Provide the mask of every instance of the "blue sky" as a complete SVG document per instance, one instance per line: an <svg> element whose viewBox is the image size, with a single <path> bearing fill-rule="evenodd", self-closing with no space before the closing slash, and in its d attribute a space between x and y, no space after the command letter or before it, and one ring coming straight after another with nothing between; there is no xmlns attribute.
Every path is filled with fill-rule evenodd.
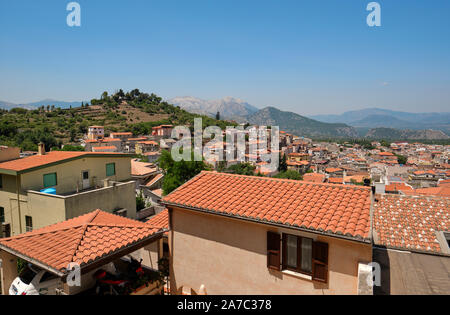
<svg viewBox="0 0 450 315"><path fill-rule="evenodd" d="M0 0L0 100L21 103L36 101L48 98L70 101L90 100L105 91L138 89L168 98L191 95L205 99L216 99L228 96L241 98L258 107L273 106L303 114L339 113L360 108L377 107L414 112L433 111L450 111L450 0L381 0L381 27L369 28L366 23L368 0L174 0L78 0L81 7L81 27L69 28L66 23L66 0Z"/></svg>

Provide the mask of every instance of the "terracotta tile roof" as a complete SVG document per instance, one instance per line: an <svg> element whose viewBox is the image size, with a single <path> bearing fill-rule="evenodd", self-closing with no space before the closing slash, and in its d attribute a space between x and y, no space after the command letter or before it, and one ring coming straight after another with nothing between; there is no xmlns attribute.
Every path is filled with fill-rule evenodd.
<svg viewBox="0 0 450 315"><path fill-rule="evenodd" d="M387 192L396 192L403 191L401 192L408 191L412 191L413 189L411 186L407 185L404 183L392 183L394 184L386 185L385 190Z"/></svg>
<svg viewBox="0 0 450 315"><path fill-rule="evenodd" d="M70 262L77 262L82 267L112 253L141 241L152 238L162 228L97 210L85 215L40 229L13 237L0 240L0 246L12 250L37 261L57 271L64 272Z"/></svg>
<svg viewBox="0 0 450 315"><path fill-rule="evenodd" d="M368 178L370 177L367 175L353 175L351 176L345 176L344 181L346 183L352 183L352 181L359 183L365 182L363 181Z"/></svg>
<svg viewBox="0 0 450 315"><path fill-rule="evenodd" d="M192 208L213 213L230 215L238 218L256 220L265 223L272 223L314 231L347 236L352 238L365 239L369 238L371 196L371 188L363 187L311 183L291 180L246 176L209 172L203 172L163 199L164 204Z"/></svg>
<svg viewBox="0 0 450 315"><path fill-rule="evenodd" d="M110 155L112 154L117 155L126 155L121 153L111 153L113 152L105 153L82 152L56 151L46 153L45 155L35 155L2 163L0 163L0 169L6 170L19 171L23 171L29 169L67 160L80 157L91 155L101 154Z"/></svg>
<svg viewBox="0 0 450 315"><path fill-rule="evenodd" d="M93 147L92 150L96 152L101 152L103 150L117 150L117 147L113 146L101 146L99 147Z"/></svg>
<svg viewBox="0 0 450 315"><path fill-rule="evenodd" d="M338 184L343 184L344 182L343 178L336 178L330 177L328 180L329 183Z"/></svg>
<svg viewBox="0 0 450 315"><path fill-rule="evenodd" d="M376 244L393 248L428 251L435 252L442 252L436 237L435 231L450 231L450 198L413 197L397 195L383 195L378 202L374 203L373 227L376 232L377 236Z"/></svg>
<svg viewBox="0 0 450 315"><path fill-rule="evenodd" d="M288 166L305 166L311 164L307 161L291 161L289 160L286 162Z"/></svg>
<svg viewBox="0 0 450 315"><path fill-rule="evenodd" d="M121 142L121 140L116 138L105 138L100 141L101 142Z"/></svg>
<svg viewBox="0 0 450 315"><path fill-rule="evenodd" d="M169 220L168 209L166 209L164 210L158 214L155 215L145 222L150 225L153 227L161 229L169 229Z"/></svg>
<svg viewBox="0 0 450 315"><path fill-rule="evenodd" d="M327 168L326 167L325 172L330 173L339 172L344 170L340 168Z"/></svg>
<svg viewBox="0 0 450 315"><path fill-rule="evenodd" d="M157 189L150 191L157 196L160 197L162 197L163 191L162 189Z"/></svg>
<svg viewBox="0 0 450 315"><path fill-rule="evenodd" d="M136 176L143 176L148 175L157 171L157 170L156 166L152 163L138 162L140 161L131 160L131 175Z"/></svg>
<svg viewBox="0 0 450 315"><path fill-rule="evenodd" d="M159 174L158 174L153 178L145 184L145 186L150 187L152 186L157 182L165 176L161 173Z"/></svg>
<svg viewBox="0 0 450 315"><path fill-rule="evenodd" d="M435 196L450 197L450 186L446 185L442 185L444 186L426 188L422 188L416 189L412 191L404 191L405 194L410 195L416 195L431 196Z"/></svg>
<svg viewBox="0 0 450 315"><path fill-rule="evenodd" d="M151 145L157 146L158 144L157 142L153 141L142 141L138 142L138 144Z"/></svg>
<svg viewBox="0 0 450 315"><path fill-rule="evenodd" d="M312 173L307 173L303 175L303 177L304 181L308 182L323 183L325 179L325 175L324 174Z"/></svg>

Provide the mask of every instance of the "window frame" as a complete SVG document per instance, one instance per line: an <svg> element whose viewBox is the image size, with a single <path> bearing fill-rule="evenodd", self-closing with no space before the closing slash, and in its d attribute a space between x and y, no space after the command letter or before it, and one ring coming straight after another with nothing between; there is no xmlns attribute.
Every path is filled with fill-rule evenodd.
<svg viewBox="0 0 450 315"><path fill-rule="evenodd" d="M53 172L53 173L44 174L43 177L43 185L44 189L49 188L51 188L57 186L58 184L57 172ZM49 175L54 175L55 177L55 184L53 185L46 186L46 182L45 180L46 176L51 176Z"/></svg>
<svg viewBox="0 0 450 315"><path fill-rule="evenodd" d="M33 231L33 221L31 216L25 216L25 222L26 232L30 232ZM28 225L28 220L30 221L31 225Z"/></svg>
<svg viewBox="0 0 450 315"><path fill-rule="evenodd" d="M107 163L106 166L106 177L116 176L116 163L112 162L114 163ZM110 166L112 165L114 169L114 173L109 175L108 172L108 167Z"/></svg>
<svg viewBox="0 0 450 315"><path fill-rule="evenodd" d="M282 233L282 244L283 242L282 251L282 271L286 270L306 275L313 276L313 270L314 262L313 255L314 239L286 233ZM302 247L301 247L303 239L307 239L311 241L312 246L311 247L311 272L307 271L301 269L302 255ZM297 240L297 248L296 246L297 254L297 268L287 265L287 253L288 255L287 246L287 237L295 237Z"/></svg>
<svg viewBox="0 0 450 315"><path fill-rule="evenodd" d="M3 174L0 174L0 189L3 189Z"/></svg>
<svg viewBox="0 0 450 315"><path fill-rule="evenodd" d="M5 209L4 207L0 207L0 224L5 223L6 223L5 213Z"/></svg>

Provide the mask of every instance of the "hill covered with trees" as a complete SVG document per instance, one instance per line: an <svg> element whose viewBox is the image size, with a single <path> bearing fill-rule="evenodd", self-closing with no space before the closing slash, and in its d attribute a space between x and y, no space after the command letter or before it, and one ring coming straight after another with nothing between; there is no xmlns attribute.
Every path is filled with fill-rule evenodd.
<svg viewBox="0 0 450 315"><path fill-rule="evenodd" d="M48 151L52 148L59 147L63 144L77 144L86 132L89 125L100 125L105 126L105 132L131 132L135 135L141 135L150 134L152 127L163 124L184 125L193 126L193 120L197 117L202 117L204 126L216 125L225 128L230 122L216 120L210 117L190 113L180 108L163 101L161 97L154 94L143 93L136 89L126 93L121 90L111 96L105 91L99 99L94 99L88 104L83 104L79 107L63 109L52 106L42 106L36 109L13 108L9 110L0 110L0 145L17 146L25 150L37 150L37 144L43 141Z"/></svg>

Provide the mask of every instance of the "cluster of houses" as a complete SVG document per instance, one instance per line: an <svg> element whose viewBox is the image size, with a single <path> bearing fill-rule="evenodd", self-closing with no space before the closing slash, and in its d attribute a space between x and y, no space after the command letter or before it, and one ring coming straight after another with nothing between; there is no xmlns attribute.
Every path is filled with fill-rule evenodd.
<svg viewBox="0 0 450 315"><path fill-rule="evenodd" d="M134 137L132 132L110 132L109 137L105 137L105 131L103 126L89 126L87 134L83 140L82 144L87 152L115 152L135 154L146 156L149 161L155 161L160 157L159 153L160 149L170 149L175 142L175 140L171 139L171 134L173 129L173 125L160 125L162 126L152 127L152 135L146 136Z"/></svg>
<svg viewBox="0 0 450 315"><path fill-rule="evenodd" d="M286 157L287 168L303 175L303 181L272 178L273 171L267 171L266 176L247 176L209 171L202 172L167 196L163 196L161 188L165 176L156 163L144 162L135 158L136 154L154 153L167 148L170 126L155 127L151 136L135 138L130 133L111 133L108 138L100 126L91 126L83 152L46 151L41 145L37 154L21 157L19 149L0 147L0 280L3 294L8 294L11 284L18 275L17 260L23 260L60 279L56 294L79 294L95 285L92 274L111 263L118 264L129 256L142 260L144 269L162 271L161 260L167 259L169 273L164 286L151 287L144 294L240 294L274 295L279 294L450 294L450 212L448 146L396 143L387 148L375 142L369 150L355 144L319 143L280 131L280 146L274 150L268 142L253 158L248 148L253 144L246 140L246 159L257 166L255 173L264 173L266 163L258 158L264 154L275 153ZM82 278L82 287L71 287L67 281L70 263L80 264ZM145 199L145 207L136 208L136 193ZM104 144L112 144L116 150L96 150ZM407 163L399 164L399 156L406 156ZM144 147L149 142L157 143L147 151ZM216 161L209 161L214 168Z"/></svg>

